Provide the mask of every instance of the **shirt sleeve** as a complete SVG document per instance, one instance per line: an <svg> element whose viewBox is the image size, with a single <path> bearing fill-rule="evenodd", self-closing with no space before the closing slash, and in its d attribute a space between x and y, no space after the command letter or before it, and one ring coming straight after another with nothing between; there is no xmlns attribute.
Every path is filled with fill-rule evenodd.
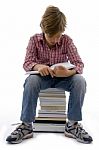
<svg viewBox="0 0 99 150"><path fill-rule="evenodd" d="M82 74L83 73L84 63L83 63L81 58L79 54L75 45L74 44L72 39L69 39L68 43L67 41L67 45L68 59L69 61L76 66L75 69L77 73Z"/></svg>
<svg viewBox="0 0 99 150"><path fill-rule="evenodd" d="M27 71L31 71L35 64L36 65L37 64L35 58L36 60L36 49L35 42L33 38L34 37L31 37L28 44L26 51L26 55L25 58L23 65L24 70Z"/></svg>

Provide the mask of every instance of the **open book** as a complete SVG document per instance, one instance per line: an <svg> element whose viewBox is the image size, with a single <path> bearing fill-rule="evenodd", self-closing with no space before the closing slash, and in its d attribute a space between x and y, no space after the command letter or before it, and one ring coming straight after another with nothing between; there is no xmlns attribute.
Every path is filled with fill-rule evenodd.
<svg viewBox="0 0 99 150"><path fill-rule="evenodd" d="M51 66L50 68L54 70L54 67L58 66L62 66L68 69L76 68L75 67L75 65L74 65L69 62L65 62L61 63L58 63ZM30 71L26 72L26 74L39 74L39 72L37 71Z"/></svg>

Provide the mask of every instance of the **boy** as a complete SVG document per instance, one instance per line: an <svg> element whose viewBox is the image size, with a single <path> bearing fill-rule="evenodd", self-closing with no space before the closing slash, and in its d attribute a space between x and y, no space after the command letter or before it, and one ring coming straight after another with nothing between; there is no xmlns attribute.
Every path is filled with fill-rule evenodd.
<svg viewBox="0 0 99 150"><path fill-rule="evenodd" d="M24 139L33 137L32 123L33 123L35 119L37 102L38 97L40 90L43 90L49 88L60 88L66 91L70 92L70 94L68 104L68 122L66 123L65 130L65 134L67 137L71 137L76 139L78 141L84 143L90 143L93 141L91 136L86 132L78 122L82 120L82 107L86 90L86 82L84 78L80 75L82 74L84 65L71 38L65 34L62 33L65 31L66 23L66 18L64 14L59 10L59 8L53 6L49 6L46 10L43 16L40 24L42 31L42 33L38 34L36 34L30 38L30 40L27 47L27 50L23 67L25 71L38 70L39 74L35 75L31 75L26 78L24 85L23 100L22 107L21 118L20 118L22 122L11 134L11 135L7 137L6 141L10 143L20 143ZM63 62L67 62L69 61L76 66L74 69L67 69L61 66L56 67L53 71L50 67L50 66L54 64Z"/></svg>

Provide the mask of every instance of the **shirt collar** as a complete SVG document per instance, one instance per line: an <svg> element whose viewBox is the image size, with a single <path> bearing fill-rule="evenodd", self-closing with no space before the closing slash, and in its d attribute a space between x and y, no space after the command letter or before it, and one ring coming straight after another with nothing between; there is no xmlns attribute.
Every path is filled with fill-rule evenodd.
<svg viewBox="0 0 99 150"><path fill-rule="evenodd" d="M38 37L38 41L40 41L44 43L45 39L44 41L44 33L41 33ZM63 37L61 37L57 44L60 45L61 45L61 38Z"/></svg>

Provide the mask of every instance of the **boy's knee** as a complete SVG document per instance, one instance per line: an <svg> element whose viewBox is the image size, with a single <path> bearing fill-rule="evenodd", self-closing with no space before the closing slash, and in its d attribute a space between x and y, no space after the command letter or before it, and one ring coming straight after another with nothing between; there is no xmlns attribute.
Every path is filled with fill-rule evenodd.
<svg viewBox="0 0 99 150"><path fill-rule="evenodd" d="M35 87L39 85L40 81L39 76L35 75L30 75L30 77L29 75L25 81L24 87L25 85L26 87L26 85L30 87L33 86L31 87Z"/></svg>
<svg viewBox="0 0 99 150"><path fill-rule="evenodd" d="M83 89L86 90L86 81L84 77L79 74L76 74L74 77L73 81L75 85L79 88L83 90Z"/></svg>

